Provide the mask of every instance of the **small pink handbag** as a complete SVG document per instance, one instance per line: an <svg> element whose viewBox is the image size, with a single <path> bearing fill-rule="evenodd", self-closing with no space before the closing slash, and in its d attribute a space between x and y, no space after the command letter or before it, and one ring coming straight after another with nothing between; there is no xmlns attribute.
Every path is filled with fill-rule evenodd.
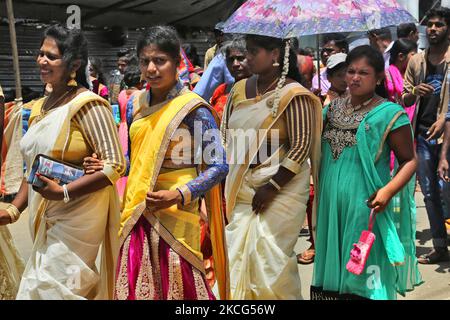
<svg viewBox="0 0 450 320"><path fill-rule="evenodd" d="M350 259L346 265L346 269L353 274L360 275L363 271L371 249L376 237L372 230L375 217L375 213L373 209L371 210L369 221L369 230L363 230L358 243L353 243L353 248L350 253Z"/></svg>

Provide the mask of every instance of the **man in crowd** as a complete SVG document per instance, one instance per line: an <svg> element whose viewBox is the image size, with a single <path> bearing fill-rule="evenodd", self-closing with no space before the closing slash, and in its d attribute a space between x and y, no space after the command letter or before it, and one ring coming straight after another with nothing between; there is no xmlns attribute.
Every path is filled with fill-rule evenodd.
<svg viewBox="0 0 450 320"><path fill-rule="evenodd" d="M379 50L383 55L385 62L386 70L389 66L390 56L390 50L394 42L392 40L392 36L391 32L389 28L383 28L381 29L377 29L369 31L368 33L370 44L373 47Z"/></svg>
<svg viewBox="0 0 450 320"><path fill-rule="evenodd" d="M325 96L330 88L330 83L327 77L326 67L325 67L330 56L337 53L348 53L349 49L348 43L345 36L337 33L325 35L322 42L322 46L320 54L320 58L323 66L324 66L320 71L320 89L319 86L319 79L317 73L314 77L312 81L312 91L317 94L320 94L321 96Z"/></svg>
<svg viewBox="0 0 450 320"><path fill-rule="evenodd" d="M450 173L449 169L450 155L450 100L449 102L448 108L446 116L446 121L444 135L444 141L442 147L440 158L440 162L438 167L438 171L440 178L444 181L444 185L446 188L450 188ZM450 207L446 207L446 229L450 231ZM447 78L448 83L450 86L450 73Z"/></svg>
<svg viewBox="0 0 450 320"><path fill-rule="evenodd" d="M209 64L217 54L219 51L223 43L224 39L223 27L224 23L223 22L219 22L215 27L214 32L215 38L215 42L216 42L214 46L208 49L205 55L204 64L204 70L206 70Z"/></svg>
<svg viewBox="0 0 450 320"><path fill-rule="evenodd" d="M397 28L397 38L400 39L408 39L416 43L418 42L419 38L419 32L415 24L416 23L402 23L404 24L400 24Z"/></svg>
<svg viewBox="0 0 450 320"><path fill-rule="evenodd" d="M408 107L416 103L416 113L413 119L413 126L417 140L418 170L419 183L421 187L430 224L434 249L430 252L421 256L418 261L423 264L432 264L450 260L447 244L447 235L445 225L445 216L450 204L450 189L446 183L438 177L437 172L439 159L442 147L442 135L445 124L445 116L448 109L449 97L449 85L447 81L449 72L450 56L449 38L450 32L450 8L438 8L430 11L427 15L427 26L426 31L428 40L430 44L430 48L412 57L409 63L405 74L403 96L403 103Z"/></svg>

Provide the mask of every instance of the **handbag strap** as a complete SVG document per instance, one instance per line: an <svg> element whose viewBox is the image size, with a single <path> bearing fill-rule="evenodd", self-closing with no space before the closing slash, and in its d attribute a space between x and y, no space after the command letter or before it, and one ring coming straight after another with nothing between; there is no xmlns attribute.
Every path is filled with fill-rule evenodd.
<svg viewBox="0 0 450 320"><path fill-rule="evenodd" d="M370 214L369 221L369 231L372 231L373 227L373 226L375 219L376 214L374 209L372 209Z"/></svg>

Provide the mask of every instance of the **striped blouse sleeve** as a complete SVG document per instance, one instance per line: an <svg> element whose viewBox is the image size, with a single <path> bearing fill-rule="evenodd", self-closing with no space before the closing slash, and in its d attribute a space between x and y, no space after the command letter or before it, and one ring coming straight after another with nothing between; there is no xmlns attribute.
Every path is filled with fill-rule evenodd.
<svg viewBox="0 0 450 320"><path fill-rule="evenodd" d="M302 96L296 96L291 102L286 111L286 115L287 127L290 144L290 148L286 157L281 164L284 167L296 174L298 174L304 161L308 159L310 154L312 138L313 109L308 97Z"/></svg>
<svg viewBox="0 0 450 320"><path fill-rule="evenodd" d="M125 174L126 168L126 162L121 149L115 124L111 111L104 106L91 102L82 107L78 113L74 117L88 143L98 156L99 158L103 160L104 167L102 171L113 184L122 176Z"/></svg>

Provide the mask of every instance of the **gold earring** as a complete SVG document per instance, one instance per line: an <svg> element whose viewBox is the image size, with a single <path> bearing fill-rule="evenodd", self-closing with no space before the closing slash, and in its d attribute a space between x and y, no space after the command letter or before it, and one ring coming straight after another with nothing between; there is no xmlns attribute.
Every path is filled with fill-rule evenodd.
<svg viewBox="0 0 450 320"><path fill-rule="evenodd" d="M274 61L273 66L274 67L278 67L281 65L276 61Z"/></svg>
<svg viewBox="0 0 450 320"><path fill-rule="evenodd" d="M78 85L75 79L76 77L76 72L71 72L70 77L71 78L67 84L68 86L72 87L76 87Z"/></svg>

